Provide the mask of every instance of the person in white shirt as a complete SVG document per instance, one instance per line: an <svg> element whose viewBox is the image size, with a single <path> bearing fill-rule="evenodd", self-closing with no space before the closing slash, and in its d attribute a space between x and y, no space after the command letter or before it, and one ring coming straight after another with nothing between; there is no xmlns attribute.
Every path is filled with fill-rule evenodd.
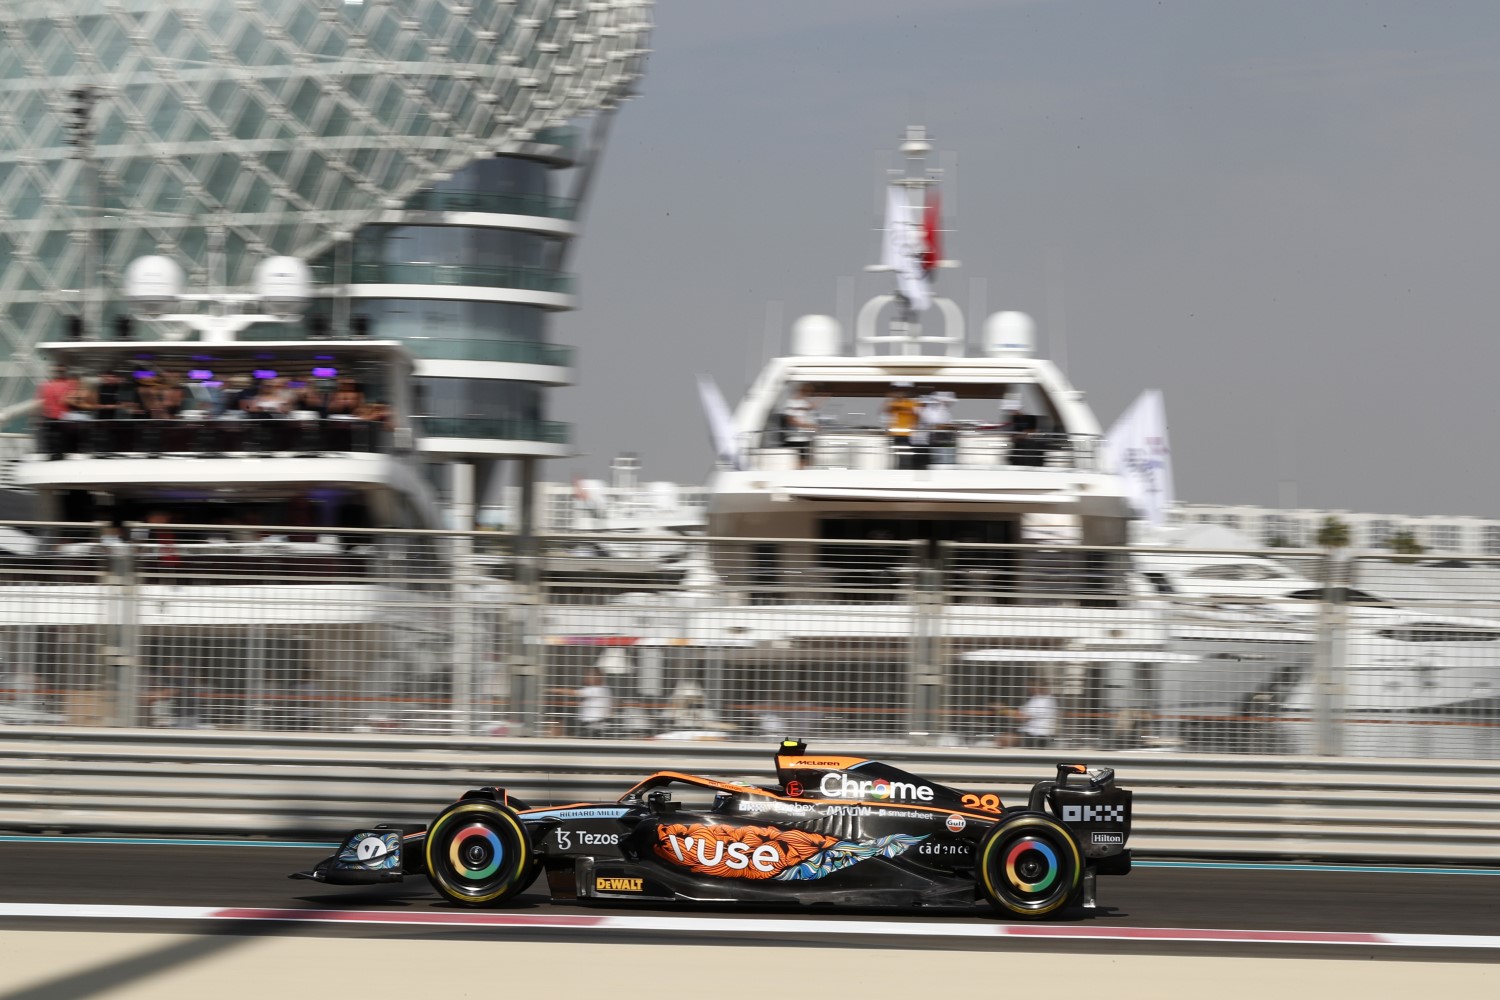
<svg viewBox="0 0 1500 1000"><path fill-rule="evenodd" d="M1043 749L1051 747L1057 735L1059 711L1057 699L1043 686L1038 684L1033 687L1031 697L1024 703L1019 712L1020 720L1019 733L1021 747L1031 749Z"/></svg>
<svg viewBox="0 0 1500 1000"><path fill-rule="evenodd" d="M952 406L957 396L949 391L937 391L925 397L919 413L919 422L926 439L928 464L953 464L955 447Z"/></svg>
<svg viewBox="0 0 1500 1000"><path fill-rule="evenodd" d="M806 383L799 383L781 410L782 444L798 451L799 466L805 468L809 464L812 442L818 428L816 405L810 385Z"/></svg>
<svg viewBox="0 0 1500 1000"><path fill-rule="evenodd" d="M1041 681L1032 684L1028 698L1019 709L1004 706L999 709L1001 714L1014 720L1015 732L999 737L997 745L1008 747L1018 746L1027 749L1046 749L1052 746L1058 734L1060 711L1058 700Z"/></svg>
<svg viewBox="0 0 1500 1000"><path fill-rule="evenodd" d="M577 689L576 736L595 738L604 736L612 711L612 694L602 673L597 668L591 667L585 672L582 688Z"/></svg>

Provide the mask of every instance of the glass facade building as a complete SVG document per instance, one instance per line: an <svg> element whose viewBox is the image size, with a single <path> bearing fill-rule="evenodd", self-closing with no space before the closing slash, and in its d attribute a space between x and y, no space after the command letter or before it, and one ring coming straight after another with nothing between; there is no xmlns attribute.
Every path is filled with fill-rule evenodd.
<svg viewBox="0 0 1500 1000"><path fill-rule="evenodd" d="M41 367L33 348L81 322L84 337L109 337L123 309L119 286L127 263L146 254L164 254L182 265L189 291L246 287L259 260L284 253L309 261L319 289L312 313L336 337L352 332L405 341L418 360L416 397L424 446L436 456L544 457L566 453L567 429L546 420L545 388L571 381L572 352L547 340L549 314L574 307L575 281L564 268L577 210L613 110L630 94L644 67L650 30L650 0L9 0L0 6L0 351L0 407L27 399ZM302 336L302 330L262 323L253 337Z"/></svg>

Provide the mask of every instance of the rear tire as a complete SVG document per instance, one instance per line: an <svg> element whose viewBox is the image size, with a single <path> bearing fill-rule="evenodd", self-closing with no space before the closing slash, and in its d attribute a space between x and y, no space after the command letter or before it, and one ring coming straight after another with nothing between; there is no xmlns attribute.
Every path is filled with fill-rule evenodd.
<svg viewBox="0 0 1500 1000"><path fill-rule="evenodd" d="M441 812L428 828L424 851L427 875L434 888L449 901L464 906L498 906L528 887L535 875L534 855L527 833L514 811L499 803L478 799L456 802Z"/></svg>
<svg viewBox="0 0 1500 1000"><path fill-rule="evenodd" d="M1077 844L1070 832L1050 816L1035 812L1023 812L1004 817L987 833L978 846L978 878L983 895L996 909L1009 915L1029 919L1039 919L1062 910L1078 893L1084 866Z"/></svg>

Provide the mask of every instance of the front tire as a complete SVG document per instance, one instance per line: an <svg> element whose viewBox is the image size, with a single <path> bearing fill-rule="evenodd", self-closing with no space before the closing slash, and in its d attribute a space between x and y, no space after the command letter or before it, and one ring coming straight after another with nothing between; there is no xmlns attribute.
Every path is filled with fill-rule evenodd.
<svg viewBox="0 0 1500 1000"><path fill-rule="evenodd" d="M428 878L436 890L450 902L465 906L497 906L527 888L535 873L534 856L528 835L514 811L497 802L472 799L458 802L444 809L429 827L424 847L424 856Z"/></svg>
<svg viewBox="0 0 1500 1000"><path fill-rule="evenodd" d="M980 841L977 854L980 887L986 899L997 909L1009 915L1029 919L1038 919L1062 910L1077 894L1084 865L1076 842L1068 830L1052 818L1042 813L1026 812L1003 817Z"/></svg>

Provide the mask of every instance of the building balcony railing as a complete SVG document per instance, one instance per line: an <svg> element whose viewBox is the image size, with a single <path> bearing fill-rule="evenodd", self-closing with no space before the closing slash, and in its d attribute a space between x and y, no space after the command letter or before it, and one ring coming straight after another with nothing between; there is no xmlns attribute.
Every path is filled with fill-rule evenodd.
<svg viewBox="0 0 1500 1000"><path fill-rule="evenodd" d="M113 458L140 455L189 454L208 457L247 454L288 453L311 456L339 452L384 452L392 450L392 434L377 421L347 418L288 418L256 419L122 419L75 421L43 420L37 427L36 453L57 458L72 455Z"/></svg>
<svg viewBox="0 0 1500 1000"><path fill-rule="evenodd" d="M570 221L576 216L577 200L541 195L524 195L455 191L427 191L418 193L406 202L405 209L411 211L463 212L536 216Z"/></svg>
<svg viewBox="0 0 1500 1000"><path fill-rule="evenodd" d="M572 275L539 268L521 267L492 267L420 263L398 264L372 263L355 263L352 269L351 281L355 284L403 284L494 287L566 294L572 294L574 279ZM314 269L314 279L323 283L334 278L327 268Z"/></svg>
<svg viewBox="0 0 1500 1000"><path fill-rule="evenodd" d="M479 339L449 339L420 336L404 339L403 343L417 358L445 360L506 362L571 368L575 351L570 347L523 341L491 341Z"/></svg>
<svg viewBox="0 0 1500 1000"><path fill-rule="evenodd" d="M422 438L468 438L529 441L551 444L568 444L571 436L571 426L562 422L473 417L460 418L418 417L414 421Z"/></svg>

